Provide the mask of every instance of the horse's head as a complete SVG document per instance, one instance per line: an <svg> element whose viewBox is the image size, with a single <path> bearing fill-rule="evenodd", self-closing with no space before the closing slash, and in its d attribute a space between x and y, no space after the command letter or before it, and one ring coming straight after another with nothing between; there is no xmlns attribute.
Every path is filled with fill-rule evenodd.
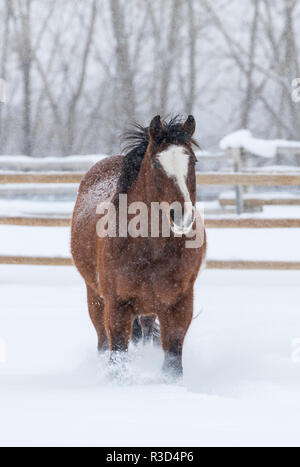
<svg viewBox="0 0 300 467"><path fill-rule="evenodd" d="M196 144L193 138L196 127L196 123L193 116L189 116L185 122L181 121L177 118L173 119L169 122L162 121L159 115L152 120L149 129L149 143L147 152L149 163L149 171L151 175L151 189L152 201L168 203L171 207L175 203L181 206L180 212L172 208L166 213L171 225L173 232L177 234L188 234L192 228L195 218L196 186L196 180L195 165L197 160L193 150L193 145Z"/></svg>

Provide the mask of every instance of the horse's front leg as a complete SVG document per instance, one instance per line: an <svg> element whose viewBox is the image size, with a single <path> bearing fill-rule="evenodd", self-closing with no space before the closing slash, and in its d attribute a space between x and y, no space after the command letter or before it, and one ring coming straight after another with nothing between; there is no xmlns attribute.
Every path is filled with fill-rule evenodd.
<svg viewBox="0 0 300 467"><path fill-rule="evenodd" d="M90 316L96 330L98 337L98 348L99 352L103 352L108 350L108 341L104 321L104 300L87 285L88 308Z"/></svg>
<svg viewBox="0 0 300 467"><path fill-rule="evenodd" d="M168 375L175 377L179 377L183 374L182 357L183 345L186 334L192 320L193 314L193 289L188 294L181 298L175 305L159 314L160 327L162 347L165 353L165 358L163 367L163 371Z"/></svg>
<svg viewBox="0 0 300 467"><path fill-rule="evenodd" d="M106 327L111 353L111 362L116 361L120 355L124 355L127 353L132 331L134 316L133 308L131 302L125 302L117 298L106 302L105 303L105 317Z"/></svg>

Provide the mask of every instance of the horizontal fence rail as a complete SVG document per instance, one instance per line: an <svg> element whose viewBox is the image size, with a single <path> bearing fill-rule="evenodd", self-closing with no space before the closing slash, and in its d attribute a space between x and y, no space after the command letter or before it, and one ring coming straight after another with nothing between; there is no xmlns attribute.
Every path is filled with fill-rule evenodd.
<svg viewBox="0 0 300 467"><path fill-rule="evenodd" d="M273 198L265 199L257 197L253 197L251 198L245 198L244 203L245 207L253 207L274 206L300 206L300 198ZM236 205L236 199L232 198L225 198L220 197L219 202L220 206L225 207L230 207Z"/></svg>
<svg viewBox="0 0 300 467"><path fill-rule="evenodd" d="M200 185L234 185L257 186L300 186L300 173L296 174L279 174L271 173L273 174L259 173L242 173L238 172L236 173L205 173L197 174L197 183Z"/></svg>
<svg viewBox="0 0 300 467"><path fill-rule="evenodd" d="M233 173L197 173L197 183L201 185L234 185L257 186L300 186L300 173L273 173L269 174L263 173L245 173L241 172ZM0 173L0 184L15 184L26 183L30 184L35 183L68 183L75 184L80 183L84 175L83 173L65 173L60 173L7 173Z"/></svg>
<svg viewBox="0 0 300 467"><path fill-rule="evenodd" d="M84 175L83 173L69 173L61 172L57 173L55 172L53 173L0 173L0 184L51 184L55 183L64 184L78 184L82 179Z"/></svg>
<svg viewBox="0 0 300 467"><path fill-rule="evenodd" d="M271 261L244 261L240 260L234 261L219 261L208 261L207 265L207 269L222 270L264 270L291 271L300 270L300 262Z"/></svg>
<svg viewBox="0 0 300 467"><path fill-rule="evenodd" d="M39 227L70 227L71 223L71 218L62 218L48 217L50 218L42 217L0 217L0 225L22 226Z"/></svg>
<svg viewBox="0 0 300 467"><path fill-rule="evenodd" d="M270 261L246 261L239 260L235 261L227 260L209 260L206 265L206 269L213 270L280 270L284 271L295 270L300 270L300 262ZM0 265L15 265L38 266L67 266L65 267L73 266L72 258L64 257L50 257L0 256Z"/></svg>
<svg viewBox="0 0 300 467"><path fill-rule="evenodd" d="M221 228L224 229L283 229L300 228L300 219L290 218L267 219L261 218L222 218L207 218L205 221L205 227L215 229ZM48 217L50 218L42 217L0 217L0 225L28 226L33 227L35 226L40 227L70 227L71 223L71 218L67 217L62 218Z"/></svg>
<svg viewBox="0 0 300 467"><path fill-rule="evenodd" d="M237 218L231 219L222 219L218 218L214 219L205 219L205 224L206 228L238 229L283 229L300 228L300 219L288 218L273 219L257 218L245 218L241 219Z"/></svg>
<svg viewBox="0 0 300 467"><path fill-rule="evenodd" d="M65 257L41 257L19 256L0 256L0 265L16 265L39 266L73 266L73 262L71 258Z"/></svg>

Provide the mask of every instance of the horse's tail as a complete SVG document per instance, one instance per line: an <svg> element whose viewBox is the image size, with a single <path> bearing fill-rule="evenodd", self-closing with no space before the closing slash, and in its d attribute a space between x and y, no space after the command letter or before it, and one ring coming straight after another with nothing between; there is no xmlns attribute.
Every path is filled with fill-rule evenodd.
<svg viewBox="0 0 300 467"><path fill-rule="evenodd" d="M161 341L160 328L158 320L156 320L154 329L153 334L153 343L157 346L161 346Z"/></svg>
<svg viewBox="0 0 300 467"><path fill-rule="evenodd" d="M153 340L154 345L161 346L160 333L160 329L158 319L154 320L150 317L137 317L134 322L132 336L132 342L136 345L142 341L146 344Z"/></svg>
<svg viewBox="0 0 300 467"><path fill-rule="evenodd" d="M131 339L134 344L136 345L142 340L143 336L143 332L142 327L140 322L139 317L137 317L134 322L133 326L132 337Z"/></svg>

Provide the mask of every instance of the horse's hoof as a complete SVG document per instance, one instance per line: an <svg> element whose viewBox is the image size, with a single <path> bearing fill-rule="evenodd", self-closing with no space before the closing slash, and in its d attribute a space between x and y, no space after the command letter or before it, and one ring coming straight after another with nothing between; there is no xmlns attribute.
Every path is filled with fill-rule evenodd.
<svg viewBox="0 0 300 467"><path fill-rule="evenodd" d="M110 380L119 384L126 383L128 381L129 365L128 367L129 361L128 352L112 352L108 364L108 371L107 373Z"/></svg>
<svg viewBox="0 0 300 467"><path fill-rule="evenodd" d="M112 351L110 355L110 359L109 361L110 365L116 365L123 364L128 362L128 352L118 351Z"/></svg>
<svg viewBox="0 0 300 467"><path fill-rule="evenodd" d="M109 347L108 343L106 343L102 345L98 345L97 350L98 350L98 354L101 355L102 355L109 351Z"/></svg>
<svg viewBox="0 0 300 467"><path fill-rule="evenodd" d="M171 361L169 360L164 362L163 368L163 372L164 374L167 378L175 381L181 379L183 376L183 368L181 362L173 360Z"/></svg>

